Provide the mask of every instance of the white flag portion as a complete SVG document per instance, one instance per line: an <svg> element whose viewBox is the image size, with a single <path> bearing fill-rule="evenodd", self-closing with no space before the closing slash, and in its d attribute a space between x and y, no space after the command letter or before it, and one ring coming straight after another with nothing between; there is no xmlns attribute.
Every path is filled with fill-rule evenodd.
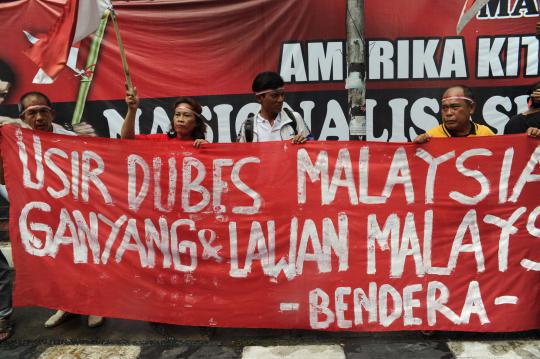
<svg viewBox="0 0 540 359"><path fill-rule="evenodd" d="M481 8L487 4L491 0L465 0L465 3L463 7L462 12L457 25L456 30L457 34L460 34L463 29L472 18L479 12Z"/></svg>
<svg viewBox="0 0 540 359"><path fill-rule="evenodd" d="M101 17L106 9L111 6L109 0L66 0L63 6L61 15L45 36L38 36L36 41L29 40L34 45L24 52L40 68L33 82L36 83L52 83L61 70L67 65L71 68L75 69L76 58L78 51L78 47L72 45L79 42L94 32L98 28Z"/></svg>
<svg viewBox="0 0 540 359"><path fill-rule="evenodd" d="M110 0L81 0L79 2L76 28L73 43L77 43L96 31L99 25L101 17L106 9L111 7Z"/></svg>

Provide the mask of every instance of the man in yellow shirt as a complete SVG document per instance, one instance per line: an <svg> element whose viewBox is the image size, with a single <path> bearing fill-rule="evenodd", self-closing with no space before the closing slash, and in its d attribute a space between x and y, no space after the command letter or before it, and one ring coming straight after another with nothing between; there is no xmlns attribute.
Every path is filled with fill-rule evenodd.
<svg viewBox="0 0 540 359"><path fill-rule="evenodd" d="M444 92L441 102L441 111L443 123L440 125L427 131L427 132L416 137L413 142L418 143L424 143L429 141L431 137L459 137L482 136L491 136L495 135L489 127L472 122L471 115L476 111L476 104L473 99L472 91L467 87L462 85L458 85L449 88Z"/></svg>

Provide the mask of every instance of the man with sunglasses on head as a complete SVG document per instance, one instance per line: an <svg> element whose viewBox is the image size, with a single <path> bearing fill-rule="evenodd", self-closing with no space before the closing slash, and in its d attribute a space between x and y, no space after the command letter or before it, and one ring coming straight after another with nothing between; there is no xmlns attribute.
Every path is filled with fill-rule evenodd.
<svg viewBox="0 0 540 359"><path fill-rule="evenodd" d="M531 137L540 137L540 82L537 82L529 88L527 92L528 98L527 104L529 109L525 112L514 116L506 123L504 130L504 134L513 134L526 133Z"/></svg>
<svg viewBox="0 0 540 359"><path fill-rule="evenodd" d="M0 61L0 104L4 103L9 94L9 93L12 88L14 84L15 78L14 74L8 64L1 60Z"/></svg>
<svg viewBox="0 0 540 359"><path fill-rule="evenodd" d="M471 89L462 85L457 85L447 89L442 96L441 104L442 124L416 137L413 142L418 143L423 143L427 142L433 137L460 137L483 136L491 136L495 135L489 127L473 122L471 116L476 111L476 106Z"/></svg>
<svg viewBox="0 0 540 359"><path fill-rule="evenodd" d="M8 95L11 87L11 83L7 81L4 81L1 76L0 79L0 104L2 104L4 102Z"/></svg>
<svg viewBox="0 0 540 359"><path fill-rule="evenodd" d="M55 114L51 101L46 95L40 92L28 92L21 96L19 103L19 116L23 123L18 122L12 118L11 121L3 122L3 124L14 124L35 130L59 134L76 136L77 133L67 130L60 125L53 122ZM0 342L2 339L2 329L6 328L10 336L12 331L12 326L9 320L9 315L12 311L11 304L11 285L4 285L4 279L6 278L3 274L5 269L9 270L7 263L0 258ZM73 315L60 309L45 322L45 328L50 328L61 324ZM88 327L96 327L102 324L105 318L91 315L88 318ZM0 182L4 184L3 172L3 168L0 160ZM8 313L8 316L2 316L3 313ZM5 306L10 307L7 309L1 309Z"/></svg>
<svg viewBox="0 0 540 359"><path fill-rule="evenodd" d="M257 75L253 81L252 88L257 100L261 105L260 110L254 115L250 115L244 122L237 137L237 142L259 142L289 140L294 144L300 144L305 143L310 134L310 130L302 118L299 113L291 111L283 107L285 94L284 87L284 82L280 75L274 72L262 72Z"/></svg>

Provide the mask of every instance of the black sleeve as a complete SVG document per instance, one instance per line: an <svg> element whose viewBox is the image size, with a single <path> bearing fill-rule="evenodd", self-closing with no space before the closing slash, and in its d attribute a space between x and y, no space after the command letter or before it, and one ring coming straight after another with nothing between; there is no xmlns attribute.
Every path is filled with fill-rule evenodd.
<svg viewBox="0 0 540 359"><path fill-rule="evenodd" d="M519 114L520 115L513 116L507 123L504 129L504 134L514 134L525 133L527 129L527 126L526 121L523 115Z"/></svg>

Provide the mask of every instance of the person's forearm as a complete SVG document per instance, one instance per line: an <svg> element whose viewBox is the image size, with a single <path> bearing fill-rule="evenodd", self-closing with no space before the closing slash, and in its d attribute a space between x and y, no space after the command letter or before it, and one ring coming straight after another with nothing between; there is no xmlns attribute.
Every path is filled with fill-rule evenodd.
<svg viewBox="0 0 540 359"><path fill-rule="evenodd" d="M131 139L135 138L135 123L136 109L128 108L128 111L124 120L121 130L121 138L124 139Z"/></svg>

